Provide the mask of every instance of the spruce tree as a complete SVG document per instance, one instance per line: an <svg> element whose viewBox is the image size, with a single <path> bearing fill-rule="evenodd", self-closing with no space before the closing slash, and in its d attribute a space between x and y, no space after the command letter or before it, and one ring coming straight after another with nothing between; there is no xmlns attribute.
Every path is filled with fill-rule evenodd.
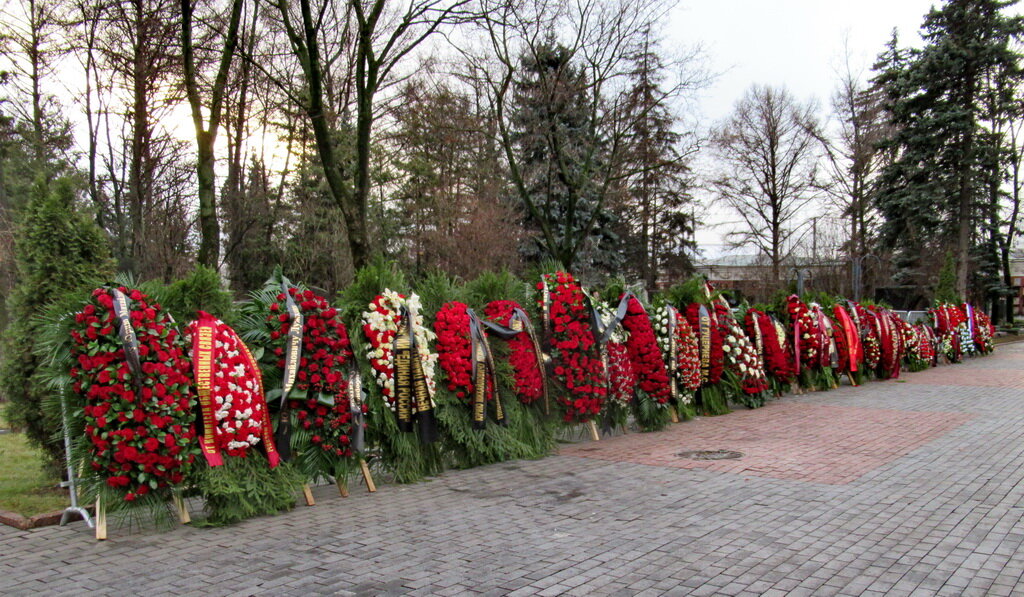
<svg viewBox="0 0 1024 597"><path fill-rule="evenodd" d="M519 176L535 210L527 208L526 227L537 232L535 245L525 251L531 260L552 258L577 272L593 269L611 270L620 266L622 257L613 228L616 219L605 203L609 191L600 184L605 173L607 152L595 121L593 90L584 72L574 64L569 49L550 42L522 59L524 75L516 84L512 122L514 127L513 142L518 152Z"/></svg>
<svg viewBox="0 0 1024 597"><path fill-rule="evenodd" d="M87 290L84 286L112 273L113 267L106 238L103 233L88 216L79 212L75 205L75 187L70 178L60 178L48 185L41 180L36 185L16 228L15 247L18 281L7 301L10 324L3 334L3 353L0 362L0 389L8 402L5 415L14 428L23 428L30 442L40 447L52 462L58 462L62 456L62 444L52 441L61 424L45 416L42 407L43 398L51 391L39 377L41 363L34 350L42 323L35 318L47 304L71 292Z"/></svg>
<svg viewBox="0 0 1024 597"><path fill-rule="evenodd" d="M893 160L882 169L874 191L874 202L883 218L882 241L894 254L904 282L930 286L940 264L927 257L951 251L957 264L956 293L965 296L970 270L976 266L970 256L972 245L979 242L987 198L986 182L991 179L991 137L985 127L986 99L993 88L1020 80L1020 57L1013 45L1024 33L1024 20L1007 14L1005 9L1015 3L1001 0L950 0L925 16L922 35L927 44L921 50L900 50L894 39L877 62L875 84L882 90L894 134L881 146Z"/></svg>
<svg viewBox="0 0 1024 597"><path fill-rule="evenodd" d="M651 292L656 290L661 273L665 270L681 278L693 271L689 255L696 249L693 239L694 223L689 208L692 204L693 175L681 150L684 137L673 129L677 119L668 104L669 94L663 89L665 66L659 56L646 44L633 59L634 68L626 105L626 120L630 129L626 169L633 173L626 181L623 197L619 205L619 218L624 225L623 246L629 264Z"/></svg>

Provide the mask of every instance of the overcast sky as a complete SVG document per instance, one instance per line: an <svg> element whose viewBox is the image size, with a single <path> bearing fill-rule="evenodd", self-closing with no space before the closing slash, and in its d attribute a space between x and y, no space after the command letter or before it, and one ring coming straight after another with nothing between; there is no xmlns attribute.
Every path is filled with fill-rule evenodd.
<svg viewBox="0 0 1024 597"><path fill-rule="evenodd" d="M702 124L707 127L728 115L736 101L751 84L785 85L801 101L817 100L824 117L848 48L853 72L863 70L865 75L895 28L899 31L901 46L920 45L919 29L924 16L935 2L931 0L860 0L853 2L828 0L681 0L665 30L665 48L698 43L705 47L710 70L720 74L701 95L698 107ZM705 220L718 226L705 226L698 231L697 239L707 254L717 254L727 225L720 224L730 218L715 206L705 206Z"/></svg>

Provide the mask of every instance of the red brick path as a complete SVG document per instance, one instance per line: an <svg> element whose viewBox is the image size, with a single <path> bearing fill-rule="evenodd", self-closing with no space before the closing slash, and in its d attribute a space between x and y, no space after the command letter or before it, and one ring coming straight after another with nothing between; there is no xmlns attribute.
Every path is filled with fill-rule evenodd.
<svg viewBox="0 0 1024 597"><path fill-rule="evenodd" d="M630 434L600 441L574 445L561 450L561 454L602 460L691 469L700 468L718 471L829 484L847 484L879 466L887 464L971 419L974 415L964 413L907 411L812 404L793 402L773 402L760 409L737 411L725 416L699 419L658 433ZM745 455L737 460L697 461L676 456L684 450L737 450Z"/></svg>

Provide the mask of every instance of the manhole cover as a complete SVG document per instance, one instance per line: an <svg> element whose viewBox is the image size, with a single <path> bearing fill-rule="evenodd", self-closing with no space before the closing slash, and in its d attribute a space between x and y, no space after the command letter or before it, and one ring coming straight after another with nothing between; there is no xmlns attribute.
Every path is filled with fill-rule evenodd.
<svg viewBox="0 0 1024 597"><path fill-rule="evenodd" d="M696 451L687 451L676 454L680 457L693 460L713 460L736 459L740 458L744 455L738 451L720 450L698 450Z"/></svg>

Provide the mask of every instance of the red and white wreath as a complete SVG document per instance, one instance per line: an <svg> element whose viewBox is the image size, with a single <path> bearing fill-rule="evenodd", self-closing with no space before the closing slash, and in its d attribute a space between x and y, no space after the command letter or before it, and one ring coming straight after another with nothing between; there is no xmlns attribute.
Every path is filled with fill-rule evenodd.
<svg viewBox="0 0 1024 597"><path fill-rule="evenodd" d="M362 314L363 330L368 341L367 354L374 373L374 380L380 388L386 402L392 411L396 411L396 403L392 347L401 323L403 307L415 314L412 321L418 353L430 396L432 401L436 390L435 379L435 372L438 355L430 350L430 344L435 338L434 333L424 326L419 296L413 293L408 297L393 291L386 289L369 304L369 310ZM415 415L415 402L412 408Z"/></svg>

